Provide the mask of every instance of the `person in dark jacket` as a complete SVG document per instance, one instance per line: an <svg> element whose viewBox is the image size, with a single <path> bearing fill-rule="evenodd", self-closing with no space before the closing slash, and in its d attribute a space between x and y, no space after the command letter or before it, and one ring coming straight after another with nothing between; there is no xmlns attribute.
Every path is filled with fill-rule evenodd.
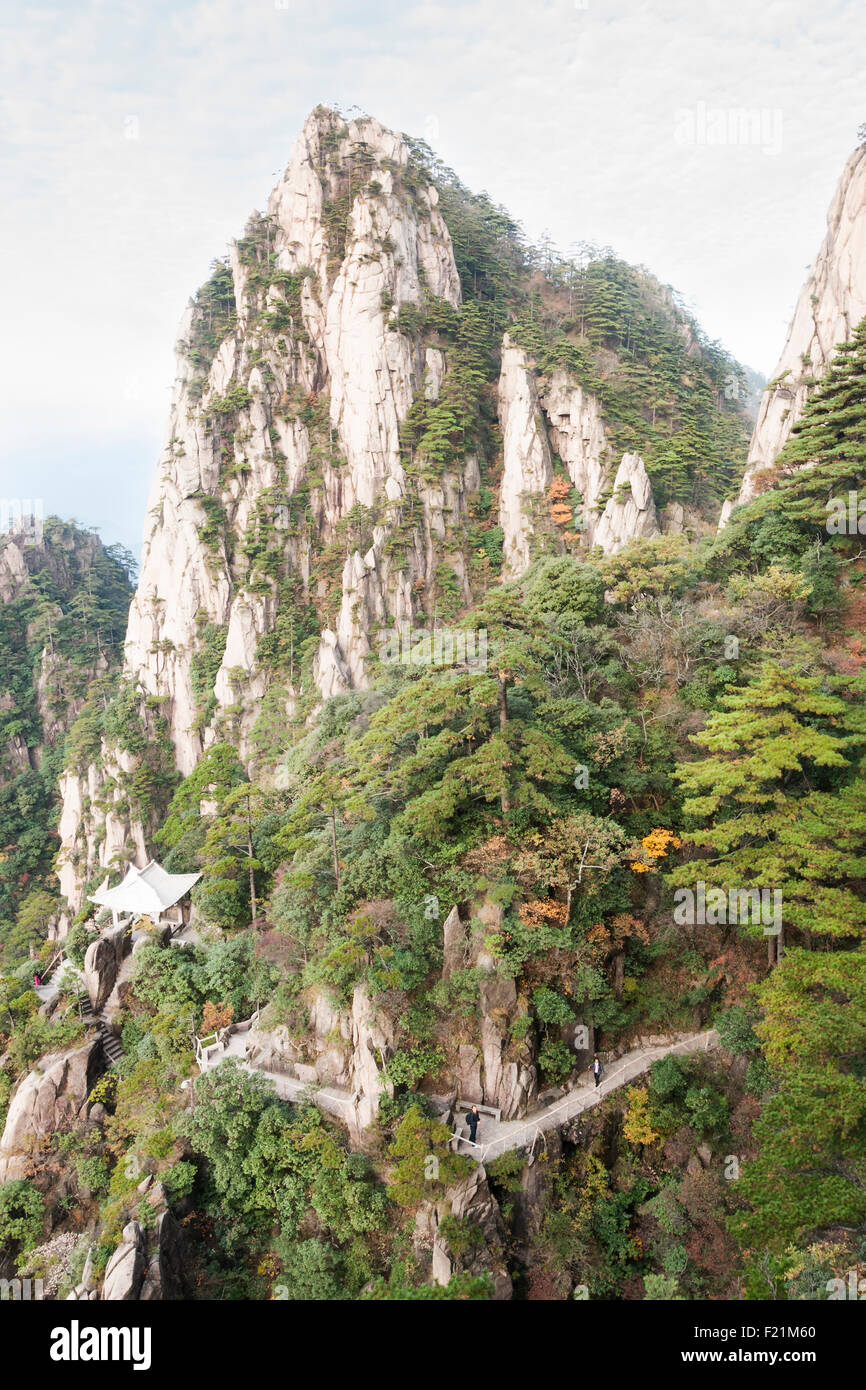
<svg viewBox="0 0 866 1390"><path fill-rule="evenodd" d="M473 1144L476 1142L476 1138L478 1127L480 1120L480 1115L476 1105L473 1105L467 1116L467 1123L469 1130L470 1139Z"/></svg>
<svg viewBox="0 0 866 1390"><path fill-rule="evenodd" d="M593 1074L596 1088L597 1088L603 1075L604 1069L597 1054L595 1055L592 1067Z"/></svg>

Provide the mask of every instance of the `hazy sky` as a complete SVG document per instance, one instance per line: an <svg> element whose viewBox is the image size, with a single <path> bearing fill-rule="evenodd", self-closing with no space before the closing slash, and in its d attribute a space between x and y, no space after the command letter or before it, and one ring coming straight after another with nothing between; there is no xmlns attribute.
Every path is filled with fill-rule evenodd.
<svg viewBox="0 0 866 1390"><path fill-rule="evenodd" d="M865 114L866 18L862 0L701 0L459 0L431 4L278 0L62 0L57 5L0 0L0 131L2 290L0 497L41 497L44 509L100 526L105 537L138 548L148 492L166 422L175 332L185 302L256 206L261 209L308 111L319 102L361 107L397 129L424 136L472 189L486 188L536 237L546 229L562 249L583 238L608 245L682 291L707 330L744 361L770 374L798 291L823 234L827 204ZM753 113L742 125L729 111Z"/></svg>

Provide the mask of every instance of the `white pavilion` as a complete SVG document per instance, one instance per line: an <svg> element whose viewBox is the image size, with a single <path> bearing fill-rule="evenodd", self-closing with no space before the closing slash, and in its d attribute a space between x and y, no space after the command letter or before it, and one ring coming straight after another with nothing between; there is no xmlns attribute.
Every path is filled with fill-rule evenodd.
<svg viewBox="0 0 866 1390"><path fill-rule="evenodd" d="M150 860L143 869L130 864L122 882L110 889L108 875L98 890L89 896L89 902L111 909L114 925L118 925L122 918L139 918L147 915L154 924L162 922L178 927L184 924L183 900L201 877L201 873L178 874L168 873L156 860Z"/></svg>

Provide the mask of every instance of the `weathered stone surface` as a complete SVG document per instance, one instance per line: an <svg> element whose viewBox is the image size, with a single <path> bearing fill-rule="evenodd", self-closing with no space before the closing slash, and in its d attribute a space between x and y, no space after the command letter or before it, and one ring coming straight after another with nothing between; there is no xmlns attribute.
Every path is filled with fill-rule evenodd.
<svg viewBox="0 0 866 1390"><path fill-rule="evenodd" d="M443 941L444 951L442 976L443 980L449 979L455 971L461 969L464 964L464 954L466 947L466 930L461 920L457 906L454 905L443 923Z"/></svg>
<svg viewBox="0 0 866 1390"><path fill-rule="evenodd" d="M121 1243L112 1256L106 1269L101 1294L102 1301L153 1301L182 1299L185 1292L183 1234L172 1212L167 1209L165 1191L161 1184L156 1184L146 1199L159 1210L153 1229L147 1232L137 1221L131 1221L123 1230Z"/></svg>
<svg viewBox="0 0 866 1390"><path fill-rule="evenodd" d="M632 540L641 537L648 538L658 534L659 529L650 481L642 458L636 453L625 453L615 475L613 493L607 503L594 531L593 542L601 547L606 554L616 553Z"/></svg>
<svg viewBox="0 0 866 1390"><path fill-rule="evenodd" d="M142 1301L167 1300L176 1300L183 1297L185 1284L184 1275L184 1245L182 1231L171 1211L165 1210L157 1218L153 1234L149 1241L150 1257L141 1288L140 1297Z"/></svg>
<svg viewBox="0 0 866 1390"><path fill-rule="evenodd" d="M514 1215L510 1224L515 1239L523 1245L528 1245L540 1231L547 1209L548 1185L551 1174L556 1171L555 1160L562 1152L562 1141L559 1131L553 1130L545 1135L545 1149L546 1161L541 1161L535 1156L529 1157L520 1174L520 1191L511 1195Z"/></svg>
<svg viewBox="0 0 866 1390"><path fill-rule="evenodd" d="M291 1075L296 1074L296 1063L302 1059L303 1054L283 1024L273 1029L268 1030L252 1028L248 1035L247 1057L251 1064L264 1070L285 1073Z"/></svg>
<svg viewBox="0 0 866 1390"><path fill-rule="evenodd" d="M484 1099L484 1089L481 1076L482 1057L478 1047L472 1044L463 1044L459 1046L456 1073L459 1099L481 1103Z"/></svg>
<svg viewBox="0 0 866 1390"><path fill-rule="evenodd" d="M586 543L592 546L598 519L599 501L608 483L611 470L610 450L598 401L571 378L564 369L557 369L539 398L547 418L549 437L553 451L561 458L575 487L583 499L582 518Z"/></svg>
<svg viewBox="0 0 866 1390"><path fill-rule="evenodd" d="M515 1046L510 1036L510 1023L516 1011L517 995L514 979L491 972L480 984L481 1018L481 1057L484 1103L500 1108L504 1120L522 1116L536 1098L538 1075L526 1045Z"/></svg>
<svg viewBox="0 0 866 1390"><path fill-rule="evenodd" d="M98 1013L106 1002L114 989L124 959L131 951L131 934L128 927L118 926L106 930L88 946L84 959L83 976L93 1010Z"/></svg>
<svg viewBox="0 0 866 1390"><path fill-rule="evenodd" d="M67 1129L87 1119L87 1098L103 1067L102 1050L99 1041L95 1038L82 1046L63 1053L46 1055L22 1081L12 1095L0 1144L0 1182L22 1176L26 1158L36 1139Z"/></svg>
<svg viewBox="0 0 866 1390"><path fill-rule="evenodd" d="M499 419L503 437L503 475L500 493L499 523L503 530L503 573L508 577L520 576L529 566L531 557L532 521L528 506L531 497L545 494L553 479L552 454L538 398L535 378L523 349L512 344L507 332L503 337L501 370L499 384Z"/></svg>
<svg viewBox="0 0 866 1390"><path fill-rule="evenodd" d="M368 117L346 121L319 107L304 124L284 174L268 201L269 245L279 271L298 275L301 284L298 306L281 332L265 330L264 315L288 310L284 289L277 283L258 291L236 245L230 255L237 316L201 382L190 351L195 308L190 304L179 327L176 376L166 437L150 498L139 583L129 612L125 672L148 696L164 698L177 767L186 775L218 735L213 720L203 729L191 678L205 624L225 632L225 649L214 682L215 720L231 708L241 757L253 757L251 734L267 684L256 653L276 618L276 595L245 589L235 560L262 500L308 600L313 548L330 543L341 519L357 504L382 511L368 550L347 554L333 620L324 627L313 675L323 697L366 684L365 660L374 628L413 621L443 559L435 544L467 514L467 495L481 486L477 460L470 458L435 487L416 485L422 514L408 551L395 556L387 543L408 499L398 431L417 395L437 398L447 366L445 353L395 329L400 307L420 303L427 292L457 307L462 296L449 234L438 207L438 192L422 180L408 195L401 174L410 160L406 141ZM137 863L144 863L145 830L130 813L122 782L134 769L134 759L103 744L99 770L64 775L59 868L62 890L75 910L81 905L84 882L97 868L125 862L132 839ZM337 463L315 461L317 480L310 494L310 532L293 528L288 507L269 504L273 491L294 495L308 476L314 448L322 449L294 405L305 398L327 401L329 446ZM340 197L361 147L375 177L355 193L348 211L344 245L336 249L327 210ZM228 470L208 407L232 392L242 396ZM213 505L224 519L225 538L208 546L200 533ZM471 598L461 556L449 558L466 601ZM292 715L297 692L287 687L284 708Z"/></svg>
<svg viewBox="0 0 866 1390"><path fill-rule="evenodd" d="M479 1165L471 1175L447 1189L444 1200L436 1205L436 1223L432 1248L432 1278L443 1287L458 1270L477 1275L486 1272L493 1278L495 1300L501 1301L511 1299L513 1291L504 1250L506 1233L499 1206L490 1190L484 1168ZM482 1241L468 1253L456 1255L450 1249L439 1228L442 1217L447 1213L459 1220L471 1221L480 1228Z"/></svg>
<svg viewBox="0 0 866 1390"><path fill-rule="evenodd" d="M145 1235L138 1221L131 1221L123 1230L121 1243L111 1257L106 1268L101 1298L106 1301L129 1301L138 1299L145 1272Z"/></svg>
<svg viewBox="0 0 866 1390"><path fill-rule="evenodd" d="M771 466L803 411L810 389L809 380L819 380L831 362L836 347L851 336L866 311L866 147L860 145L848 159L828 211L826 235L797 303L780 360L763 395L749 450L748 462L737 503L749 502L761 489L761 474Z"/></svg>
<svg viewBox="0 0 866 1390"><path fill-rule="evenodd" d="M362 984L356 987L353 997L352 1014L352 1061L351 1088L355 1101L355 1125L349 1129L357 1139L378 1114L380 1100L383 1095L393 1096L394 1086L383 1076L383 1068L393 1049L394 1041L393 1026L390 1020L375 1008L365 988Z"/></svg>
<svg viewBox="0 0 866 1390"><path fill-rule="evenodd" d="M286 1072L311 1085L339 1087L347 1091L353 1102L349 1119L350 1134L356 1142L375 1117L382 1094L393 1094L393 1085L384 1078L383 1068L394 1047L394 1024L383 1012L375 1007L363 985L355 988L350 1009L339 1009L325 989L318 989L311 999L309 1045L304 1059L283 1029L260 1033L254 1029L250 1033L249 1058L261 1067L273 1058L277 1063L269 1069Z"/></svg>

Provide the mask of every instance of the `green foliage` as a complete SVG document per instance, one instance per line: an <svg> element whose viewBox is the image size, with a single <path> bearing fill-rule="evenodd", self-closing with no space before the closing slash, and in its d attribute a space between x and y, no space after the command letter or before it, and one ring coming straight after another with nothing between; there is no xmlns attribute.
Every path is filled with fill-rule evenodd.
<svg viewBox="0 0 866 1390"><path fill-rule="evenodd" d="M50 516L44 523L41 543L27 549L26 573L14 593L0 607L0 666L3 691L0 719L0 952L16 959L44 934L49 911L47 896L56 910L57 892L48 872L56 849L57 777L64 763L64 740L77 708L99 668L118 665L131 593L132 557L121 547L104 546L95 533ZM30 768L8 758L14 742L28 750ZM29 903L16 923L16 913L25 897ZM37 685L41 682L43 695L37 699ZM0 550L8 541L0 536Z"/></svg>
<svg viewBox="0 0 866 1390"><path fill-rule="evenodd" d="M683 1297L679 1292L679 1281L674 1275L656 1274L651 1273L643 1276L644 1294L645 1300L656 1301L683 1301Z"/></svg>
<svg viewBox="0 0 866 1390"><path fill-rule="evenodd" d="M739 1056L752 1054L759 1049L760 1043L755 1031L753 1016L742 1006L734 1006L718 1015L713 1022L718 1032L721 1046L727 1051Z"/></svg>
<svg viewBox="0 0 866 1390"><path fill-rule="evenodd" d="M710 342L673 296L644 270L627 265L610 252L589 248L580 262L546 258L547 285L532 295L510 332L535 359L539 371L547 376L560 367L569 370L600 402L611 431L612 455L617 458L630 451L639 451L646 463L657 501L710 505L738 482L745 462L749 423L740 404L742 370L717 342ZM564 318L559 305L567 293L570 313ZM560 291L555 299L547 287Z"/></svg>
<svg viewBox="0 0 866 1390"><path fill-rule="evenodd" d="M313 1238L300 1241L278 1240L274 1246L282 1264L281 1280L288 1288L291 1299L299 1301L342 1301L352 1296L346 1286L343 1262L338 1252L329 1245Z"/></svg>
<svg viewBox="0 0 866 1390"><path fill-rule="evenodd" d="M574 1020L574 1013L571 1007L563 997L555 991L547 987L540 987L533 992L533 1005L540 1020L547 1024L564 1024Z"/></svg>
<svg viewBox="0 0 866 1390"><path fill-rule="evenodd" d="M389 1183L390 1196L400 1205L411 1209L443 1192L447 1186L472 1171L471 1161L461 1155L452 1154L449 1149L450 1131L446 1126L425 1116L419 1105L413 1105L404 1115L397 1128L389 1153L396 1164Z"/></svg>
<svg viewBox="0 0 866 1390"><path fill-rule="evenodd" d="M203 756L192 773L184 779L172 797L165 819L155 838L168 850L177 846L183 835L201 820L201 801L214 801L219 805L232 789L247 781L247 776L234 748L229 743L219 743L212 746Z"/></svg>
<svg viewBox="0 0 866 1390"><path fill-rule="evenodd" d="M0 1248L14 1245L23 1252L36 1245L41 1236L44 1212L44 1200L40 1192L28 1180L14 1180L0 1185Z"/></svg>
<svg viewBox="0 0 866 1390"><path fill-rule="evenodd" d="M196 294L188 344L186 352L196 372L190 392L193 398L200 397L205 380L219 347L226 336L235 330L236 322L236 308L232 273L227 261L215 261L209 278Z"/></svg>
<svg viewBox="0 0 866 1390"><path fill-rule="evenodd" d="M811 610L818 616L838 610L838 589L834 595L832 584L840 554L858 544L847 528L828 532L828 525L852 491L859 500L862 481L862 453L866 413L866 326L862 320L849 341L837 347L832 363L808 398L804 411L770 469L756 475L755 484L760 493L749 505L736 510L730 522L708 551L708 563L712 570L730 572L745 559L782 562L796 566L809 582Z"/></svg>
<svg viewBox="0 0 866 1390"><path fill-rule="evenodd" d="M863 1182L866 1171L866 1018L866 955L861 951L814 952L790 949L759 993L765 1016L755 1029L762 1041L772 1086L753 1130L761 1148L758 1158L746 1165L737 1188L747 1208L732 1219L732 1228L746 1246L762 1245L777 1251L793 1238L832 1223L857 1225L866 1215Z"/></svg>
<svg viewBox="0 0 866 1390"><path fill-rule="evenodd" d="M735 890L748 885L782 892L785 925L828 936L861 936L866 928L866 904L857 888L866 854L866 785L858 767L866 741L862 701L863 677L831 677L766 662L751 682L720 697L723 710L710 718L705 729L691 740L708 754L678 767L677 776L687 794L683 808L693 827L682 834L687 843L712 852L712 858L701 861L699 875L693 862L670 873L671 883L689 885L699 876L712 885ZM760 923L750 929L760 934Z"/></svg>
<svg viewBox="0 0 866 1390"><path fill-rule="evenodd" d="M175 1202L191 1193L195 1184L197 1173L196 1165L186 1160L181 1160L160 1173L160 1179L171 1202Z"/></svg>
<svg viewBox="0 0 866 1390"><path fill-rule="evenodd" d="M566 1044L559 1040L547 1037L543 1042L539 1051L538 1061L546 1082L555 1084L566 1079L574 1069L575 1061L573 1054Z"/></svg>
<svg viewBox="0 0 866 1390"><path fill-rule="evenodd" d="M190 664L190 681L201 724L206 726L216 709L216 699L213 688L224 654L227 634L227 627L212 623L205 623L200 635L200 645L193 655Z"/></svg>
<svg viewBox="0 0 866 1390"><path fill-rule="evenodd" d="M110 1173L106 1160L102 1157L94 1155L78 1158L76 1166L79 1182L83 1188L87 1189L92 1197L104 1196L108 1189Z"/></svg>

